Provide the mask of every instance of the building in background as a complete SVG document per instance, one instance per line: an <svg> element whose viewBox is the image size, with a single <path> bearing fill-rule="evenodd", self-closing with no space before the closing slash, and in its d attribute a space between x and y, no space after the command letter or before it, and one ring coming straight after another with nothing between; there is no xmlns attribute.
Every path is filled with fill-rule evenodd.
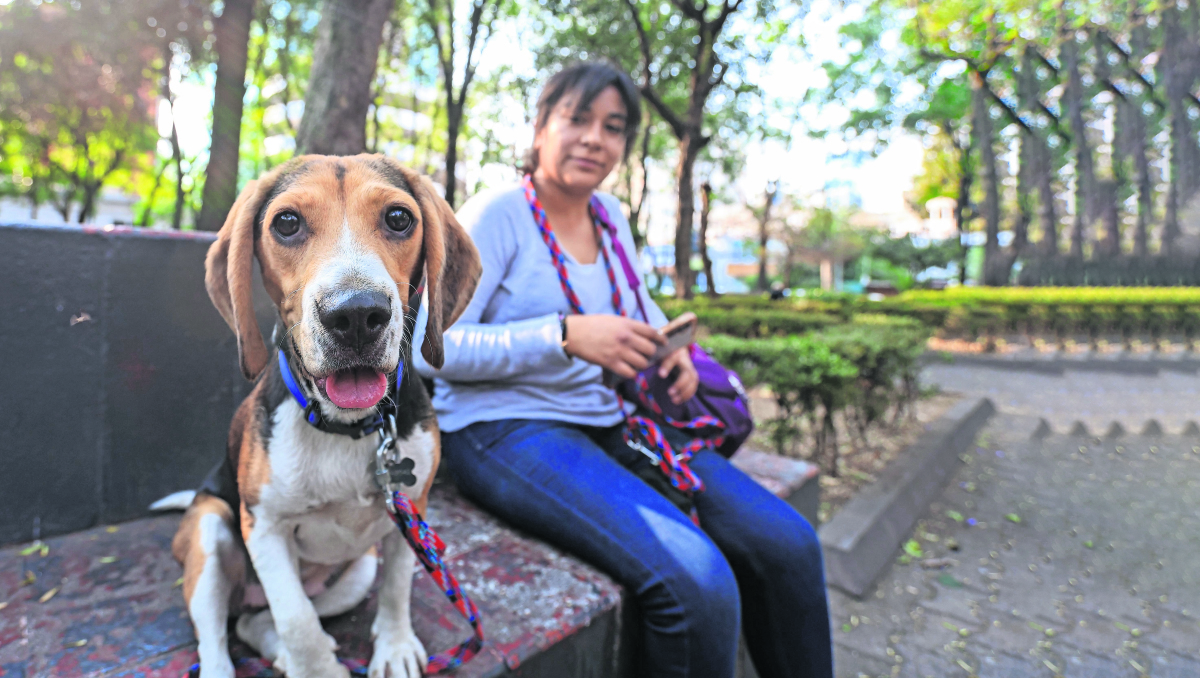
<svg viewBox="0 0 1200 678"><path fill-rule="evenodd" d="M105 225L131 225L135 223L134 207L138 201L138 197L114 187L106 187L100 191L94 211L94 216L88 219L88 224ZM73 223L76 215L72 214L72 220L65 220L62 215L52 204L42 203L35 211L28 200L4 196L0 201L0 223L12 223L62 225ZM77 212L79 207L76 203L73 207L73 212Z"/></svg>

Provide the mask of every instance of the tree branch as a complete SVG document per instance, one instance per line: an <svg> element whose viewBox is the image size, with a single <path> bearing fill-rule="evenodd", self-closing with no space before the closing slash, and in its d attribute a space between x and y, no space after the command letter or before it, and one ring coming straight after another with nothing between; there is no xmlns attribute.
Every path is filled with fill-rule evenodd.
<svg viewBox="0 0 1200 678"><path fill-rule="evenodd" d="M676 137L682 139L686 132L683 122L675 112L669 108L653 88L650 82L650 68L651 58L649 37L638 12L633 0L625 0L625 4L629 8L638 36L640 49L643 61L643 76L640 88L643 95L655 110L671 128Z"/></svg>
<svg viewBox="0 0 1200 678"><path fill-rule="evenodd" d="M430 16L430 23L433 29L438 60L443 72L445 86L448 96L453 97L453 18L451 13L450 17L451 35L451 41L448 47L444 46L440 21L438 15L436 0L429 0ZM453 0L450 0L449 4L452 11Z"/></svg>
<svg viewBox="0 0 1200 678"><path fill-rule="evenodd" d="M980 78L981 85L989 98L1001 107L1008 117L1026 133L1037 138L1038 134L1030 122L1021 115L1018 109L1012 106L989 86L986 76ZM1069 143L1072 139L1058 125L1057 119L1051 113L1051 117L1055 122L1055 133ZM1044 105L1039 101L1039 106L1044 109Z"/></svg>
<svg viewBox="0 0 1200 678"><path fill-rule="evenodd" d="M1117 53L1127 71L1135 77L1146 89L1149 99L1161 112L1166 110L1165 102L1161 101L1155 92L1154 86L1135 66L1131 55L1105 31L1099 28L1094 28L1095 33Z"/></svg>
<svg viewBox="0 0 1200 678"><path fill-rule="evenodd" d="M685 124L673 110L669 108L666 104L649 84L642 84L641 91L643 95L651 104L655 110L668 124L677 138L682 139L687 132Z"/></svg>
<svg viewBox="0 0 1200 678"><path fill-rule="evenodd" d="M643 83L648 87L649 79L649 69L651 61L649 38L633 0L624 0L630 11L632 20L636 28L638 36L640 50L643 62Z"/></svg>
<svg viewBox="0 0 1200 678"><path fill-rule="evenodd" d="M704 12L702 8L697 7L687 0L669 0L675 6L687 17L694 20L703 25L705 23Z"/></svg>
<svg viewBox="0 0 1200 678"><path fill-rule="evenodd" d="M721 11L717 18L710 24L710 33L713 37L715 42L716 36L720 34L729 16L738 10L742 4L743 0L735 0L734 4L723 3Z"/></svg>
<svg viewBox="0 0 1200 678"><path fill-rule="evenodd" d="M457 105L462 106L465 101L465 96L469 86L474 77L477 66L473 61L474 53L482 22L483 14L489 0L478 0L473 8L470 20L470 29L463 83L460 89ZM483 39L481 46L485 44L490 36L490 28L491 20L483 26L487 34ZM495 20L495 12L491 18Z"/></svg>

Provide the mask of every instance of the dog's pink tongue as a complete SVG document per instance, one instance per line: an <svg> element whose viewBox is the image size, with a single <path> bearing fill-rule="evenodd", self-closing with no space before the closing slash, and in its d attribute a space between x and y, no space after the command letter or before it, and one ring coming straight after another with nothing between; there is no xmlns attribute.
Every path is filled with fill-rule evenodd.
<svg viewBox="0 0 1200 678"><path fill-rule="evenodd" d="M363 409L372 407L382 399L387 389L387 376L380 372L363 368L337 371L326 379L326 392L330 400L341 409Z"/></svg>

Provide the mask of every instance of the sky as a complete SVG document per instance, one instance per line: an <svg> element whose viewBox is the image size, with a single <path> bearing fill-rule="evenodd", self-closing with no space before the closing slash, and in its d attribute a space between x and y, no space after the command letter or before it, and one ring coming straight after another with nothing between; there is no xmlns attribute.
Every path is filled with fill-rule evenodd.
<svg viewBox="0 0 1200 678"><path fill-rule="evenodd" d="M838 138L815 139L808 134L809 128L829 127L846 114L839 106L814 107L808 104L802 108L790 148L781 142L753 143L747 147L745 168L733 191L740 196L758 196L768 181L779 180L785 192L812 197L831 184L844 184L861 202L861 208L867 212L893 213L904 209L904 195L920 167L923 149L918 138L903 134L895 136L889 148L875 158L853 159L845 155L845 144ZM748 73L769 99L799 101L807 89L825 84L820 62L839 59L838 25L855 17L856 5L835 0L812 0L799 24L808 48L788 47L775 50L769 63L749 65ZM190 80L176 84L177 102L175 113L184 155L203 154L209 143L208 119L212 100L211 73L207 84ZM509 68L518 73L533 71L533 58L519 22L512 22L503 30L497 32L481 55L479 81L492 69ZM674 213L673 166L667 165L652 172L649 204L650 224L649 235L652 243L672 240ZM521 146L531 138L520 103L510 102L513 111L506 111L497 118L513 123L497 131L500 139ZM486 182L502 181L505 172L492 168L482 170ZM171 111L161 106L159 125L169 132Z"/></svg>

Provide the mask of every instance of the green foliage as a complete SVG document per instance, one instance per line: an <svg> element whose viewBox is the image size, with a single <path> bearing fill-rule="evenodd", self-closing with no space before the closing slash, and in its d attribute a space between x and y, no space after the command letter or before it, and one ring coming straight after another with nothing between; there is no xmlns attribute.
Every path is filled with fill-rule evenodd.
<svg viewBox="0 0 1200 678"><path fill-rule="evenodd" d="M909 272L914 275L931 267L945 267L951 262L957 260L961 252L961 247L958 241L954 239L930 243L924 247L918 247L911 236L892 238L885 236L879 236L871 241L868 251L871 258L884 260Z"/></svg>
<svg viewBox="0 0 1200 678"><path fill-rule="evenodd" d="M1001 333L1020 333L1049 336L1063 342L1072 337L1084 337L1094 345L1105 336L1118 338L1128 346L1138 336L1156 343L1172 334L1191 344L1200 328L1200 288L1143 288L1121 287L1099 288L999 288L962 287L941 291L910 291L875 305L881 313L913 317L952 336L991 340Z"/></svg>
<svg viewBox="0 0 1200 678"><path fill-rule="evenodd" d="M137 3L103 0L81 3L43 3L30 0L16 0L0 7L0 172L0 192L28 199L35 210L40 203L48 202L67 220L85 220L92 216L100 191L106 186L131 181L134 175L148 170L156 138L152 116L161 87L165 62L178 52L199 48L208 37L202 7L172 0L149 0Z"/></svg>
<svg viewBox="0 0 1200 678"><path fill-rule="evenodd" d="M320 0L269 0L257 4L248 47L247 86L239 146L239 183L251 180L293 156L295 146L294 142L311 67L321 6Z"/></svg>
<svg viewBox="0 0 1200 678"><path fill-rule="evenodd" d="M899 417L904 411L912 412L911 407L919 395L919 358L932 331L916 319L875 314L861 314L855 316L851 323L833 326L816 333L814 337L829 346L834 353L855 365L858 375L856 387L850 393L848 419L860 440L864 440L868 428L882 421L889 410L895 409L895 416Z"/></svg>
<svg viewBox="0 0 1200 678"><path fill-rule="evenodd" d="M849 212L822 207L814 209L806 226L795 233L794 240L795 246L809 253L842 261L849 260L861 252L866 245L866 235L849 223Z"/></svg>
<svg viewBox="0 0 1200 678"><path fill-rule="evenodd" d="M838 323L840 319L835 316L823 313L800 312L784 309L775 310L725 309L698 309L696 313L701 324L711 332L747 338L790 335L803 333Z"/></svg>
<svg viewBox="0 0 1200 678"><path fill-rule="evenodd" d="M987 284L1008 284L1014 262L1034 263L1021 270L1020 284L1193 284L1195 268L1151 259L1152 253L1179 254L1180 219L1174 210L1200 193L1200 183L1191 178L1198 146L1195 89L1200 76L1190 61L1200 45L1200 12L1195 3L1010 0L944 0L916 3L905 0L850 0L853 20L838 29L844 55L822 64L829 83L808 93L809 100L845 108L845 115L826 117L834 124L814 130L815 135L838 134L852 153L877 154L904 128L921 136L927 153L908 199L919 212L928 199L946 195L959 201L962 231L985 230L988 242L977 268ZM1131 262L1116 262L1126 243L1133 243ZM1012 229L1013 243L1000 247L999 231ZM1057 256L1070 243L1070 261ZM1159 174L1149 169L1157 164L1172 170Z"/></svg>
<svg viewBox="0 0 1200 678"><path fill-rule="evenodd" d="M743 339L715 334L701 342L705 349L719 361L737 371L747 386L765 385L770 388L779 409L779 416L765 424L769 434L780 454L801 432L802 416L811 421L822 415L831 421L833 416L849 399L849 390L853 385L858 372L851 363L835 353L824 343L810 337L796 335L763 339ZM824 426L819 426L815 434L818 457L823 456L828 438ZM833 448L834 457L828 468L831 474L837 475L836 443Z"/></svg>
<svg viewBox="0 0 1200 678"><path fill-rule="evenodd" d="M817 331L759 338L713 334L700 342L717 360L738 371L747 386L768 386L778 407L778 416L764 424L775 447L781 453L807 432L811 436L816 457L833 476L838 474L837 416L842 415L857 440L864 440L869 428L884 424L890 411L894 422L919 398L918 361L931 330L916 319L872 314L856 314L849 323L837 323L835 314L823 315L829 321ZM806 315L794 305L766 302L760 297L742 297L744 308L724 296L719 304L709 303L695 311L736 317L792 313L800 318ZM766 303L774 303L778 308L764 310Z"/></svg>

